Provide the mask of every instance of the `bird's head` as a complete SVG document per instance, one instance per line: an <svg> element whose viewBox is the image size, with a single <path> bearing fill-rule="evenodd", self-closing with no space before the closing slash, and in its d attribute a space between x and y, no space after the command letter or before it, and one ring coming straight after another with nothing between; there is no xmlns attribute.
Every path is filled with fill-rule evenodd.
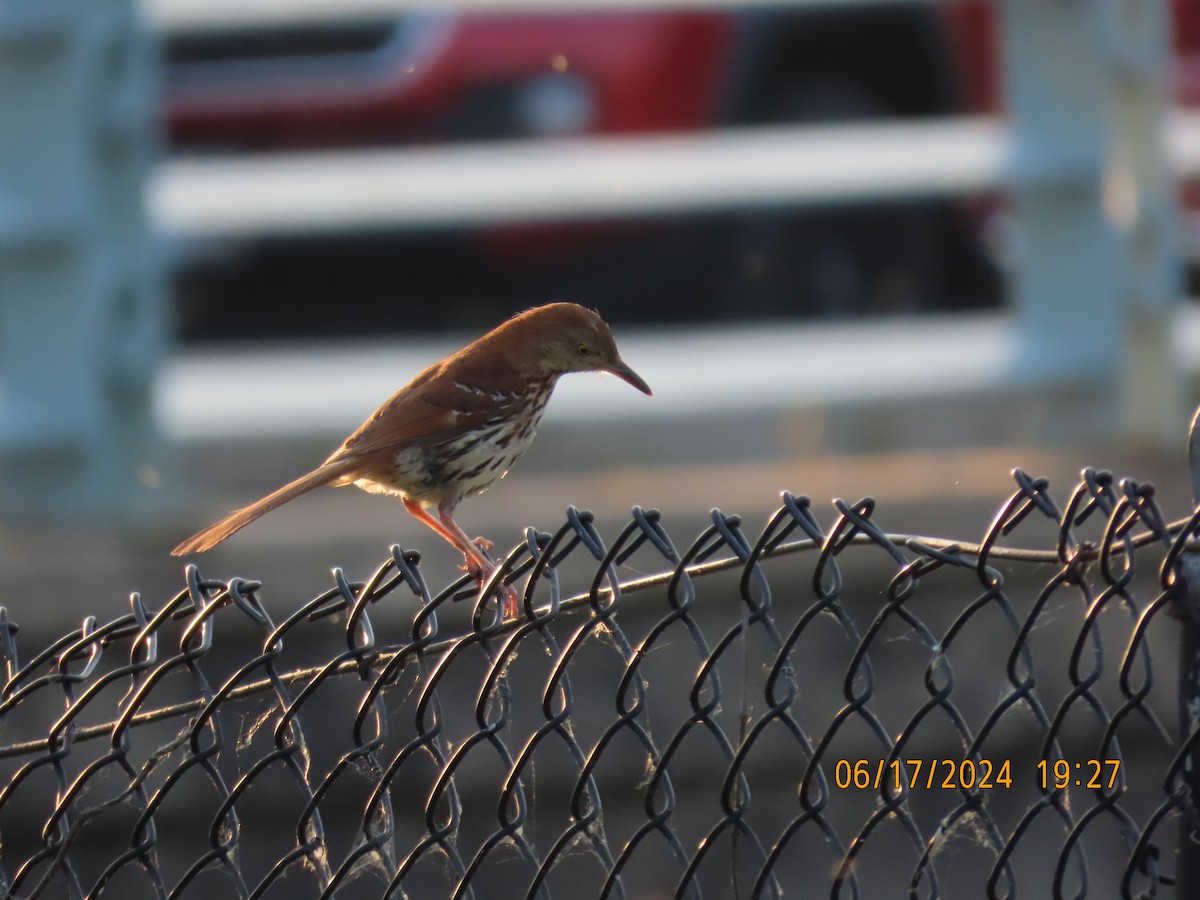
<svg viewBox="0 0 1200 900"><path fill-rule="evenodd" d="M554 303L532 309L510 321L509 326L519 326L533 344L538 366L543 372L556 376L574 372L605 371L615 375L647 395L651 395L651 389L643 379L621 359L610 327L596 312L573 303Z"/></svg>

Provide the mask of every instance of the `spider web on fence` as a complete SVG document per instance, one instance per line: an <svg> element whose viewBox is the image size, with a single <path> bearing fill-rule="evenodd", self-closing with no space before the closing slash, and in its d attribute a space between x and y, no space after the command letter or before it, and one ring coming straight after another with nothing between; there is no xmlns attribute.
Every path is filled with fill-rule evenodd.
<svg viewBox="0 0 1200 900"><path fill-rule="evenodd" d="M130 613L105 624L93 619L23 661L7 613L0 609L0 648L7 668L0 703L0 880L12 897L537 897L999 897L1172 896L1178 832L1198 823L1186 773L1199 736L1180 723L1176 663L1183 626L1194 627L1181 576L1200 516L1168 526L1150 487L1089 469L1062 506L1044 481L1015 470L1016 489L976 545L890 534L877 523L875 501L835 502L833 522L823 527L807 498L788 495L760 532L721 512L681 551L654 510L635 509L628 525L606 542L587 513L572 509L554 534L528 529L502 574L525 593L522 619L500 622L495 600L464 577L434 594L414 553L399 548L362 584L335 570L333 586L277 623L266 611L256 581L211 581L189 566L183 591L158 609L133 595Z"/></svg>

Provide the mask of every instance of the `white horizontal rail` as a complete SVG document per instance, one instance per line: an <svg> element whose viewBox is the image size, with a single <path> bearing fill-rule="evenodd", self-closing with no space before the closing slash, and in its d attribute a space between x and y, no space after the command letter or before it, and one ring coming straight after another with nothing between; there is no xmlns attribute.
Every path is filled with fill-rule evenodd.
<svg viewBox="0 0 1200 900"><path fill-rule="evenodd" d="M919 0L571 0L565 3L560 0L141 0L143 12L153 26L162 31L245 28L302 23L309 24L387 18L422 9L453 9L465 12L550 13L557 15L580 12L709 9L734 9L744 7L842 7L905 3L911 5Z"/></svg>
<svg viewBox="0 0 1200 900"><path fill-rule="evenodd" d="M184 160L165 164L152 183L151 206L158 224L168 232L187 235L308 233L374 226L438 226L671 212L783 203L848 201L979 192L1019 180L1057 180L1087 170L1090 159L1045 145L1035 153L1017 150L1003 122L992 119L961 119L919 123L741 129L699 135L509 143L424 149L352 151Z"/></svg>
<svg viewBox="0 0 1200 900"><path fill-rule="evenodd" d="M150 203L156 223L166 232L183 236L308 234L374 227L429 227L680 212L785 203L791 204L970 194L1038 180L1056 180L1089 171L1089 158L1052 146L1018 147L1002 119L969 118L918 123L745 129L693 135L441 147L432 149L368 150L183 160L165 163L152 181ZM1173 167L1180 177L1200 176L1200 113L1178 113L1169 120L1167 144Z"/></svg>
<svg viewBox="0 0 1200 900"><path fill-rule="evenodd" d="M696 416L707 417L899 398L927 392L948 393L994 388L1039 377L1022 358L1019 334L1010 319L992 316L823 325L784 325L671 329L669 333L626 329L621 336L621 352L654 388L653 402L640 403L615 379L598 376L563 378L547 416L546 427L565 422L642 422ZM403 382L453 348L455 340L346 344L306 348L301 352L265 347L183 354L169 361L159 388L160 413L175 440L282 437L348 430ZM796 365L796 348L804 347L804 366ZM862 365L845 366L851 357Z"/></svg>
<svg viewBox="0 0 1200 900"><path fill-rule="evenodd" d="M777 323L767 326L676 328L664 331L625 329L620 336L622 354L654 388L653 402L644 402L616 379L597 376L563 378L544 425L653 422L864 403L896 404L915 397L978 395L1064 382L1064 371L1052 355L1029 355L1019 323L1007 316L959 315L902 320L863 320L843 324ZM470 337L341 343L295 351L272 346L179 354L170 360L156 389L159 412L171 438L181 441L331 435L350 430L407 379ZM1200 310L1183 308L1174 317L1169 352L1183 371L1195 375L1200 367ZM1078 371L1074 378L1096 378L1095 371ZM796 365L797 348L803 348L804 365Z"/></svg>

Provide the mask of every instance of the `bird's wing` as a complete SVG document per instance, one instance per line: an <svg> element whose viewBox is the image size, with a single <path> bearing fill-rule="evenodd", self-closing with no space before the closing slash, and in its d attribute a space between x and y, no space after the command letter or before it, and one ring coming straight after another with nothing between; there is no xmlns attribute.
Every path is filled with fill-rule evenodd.
<svg viewBox="0 0 1200 900"><path fill-rule="evenodd" d="M433 444L452 439L470 429L509 416L512 406L520 401L516 395L496 391L488 392L464 383L447 379L435 379L431 385L425 372L413 382L403 388L377 409L343 444L326 462L330 462L350 456L362 458L385 453L390 457L397 449L414 444Z"/></svg>

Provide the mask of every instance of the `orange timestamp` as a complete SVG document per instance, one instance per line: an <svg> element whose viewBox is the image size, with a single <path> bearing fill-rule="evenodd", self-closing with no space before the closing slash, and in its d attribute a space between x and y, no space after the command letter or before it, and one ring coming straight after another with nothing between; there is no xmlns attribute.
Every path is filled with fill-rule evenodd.
<svg viewBox="0 0 1200 900"><path fill-rule="evenodd" d="M1069 762L1063 758L1049 762L1040 759L1036 765L1039 776L1039 785L1044 790L1063 790L1071 786L1093 789L1104 789L1111 790L1116 786L1121 760L1117 759L1090 759L1078 762Z"/></svg>
<svg viewBox="0 0 1200 900"><path fill-rule="evenodd" d="M911 758L902 760L839 759L834 766L834 783L840 789L854 788L880 790L886 787L899 792L905 789L958 789L967 790L1010 789L1014 784L1012 760L930 759ZM1042 790L1062 790L1072 787L1113 790L1117 783L1121 759L1092 759L1076 762L1058 759L1053 761L1041 760L1036 763L1037 783Z"/></svg>
<svg viewBox="0 0 1200 900"><path fill-rule="evenodd" d="M839 759L834 766L835 785L842 790L851 788L880 790L885 787L893 788L898 792L905 789L947 789L983 790L1013 787L1012 760L928 759L915 758L902 760L855 760Z"/></svg>

